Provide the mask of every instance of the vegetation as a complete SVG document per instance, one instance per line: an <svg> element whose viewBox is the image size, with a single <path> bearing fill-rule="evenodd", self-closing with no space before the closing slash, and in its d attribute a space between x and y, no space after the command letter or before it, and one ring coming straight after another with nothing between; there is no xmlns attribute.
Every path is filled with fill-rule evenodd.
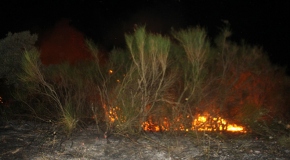
<svg viewBox="0 0 290 160"><path fill-rule="evenodd" d="M32 34L28 31L22 31L24 32L14 33L9 32L6 38L0 40L0 96L2 99L2 103L0 103L0 120L12 118L14 114L15 115L23 111L17 102L15 102L14 93L15 95L15 90L21 90L22 88L21 83L20 83L17 75L22 72L21 67L21 58L25 50L29 50L33 49L38 37L36 34Z"/></svg>
<svg viewBox="0 0 290 160"><path fill-rule="evenodd" d="M66 134L71 134L78 124L87 124L93 120L101 131L122 134L140 134L144 129L152 131L173 131L191 128L192 122L197 115L206 112L214 116L221 116L248 127L249 131L265 136L277 136L283 134L286 140L290 130L284 129L287 125L287 107L289 94L285 88L289 88L289 80L282 69L274 66L269 62L267 56L261 48L243 43L237 44L228 40L231 34L229 29L225 27L212 43L204 29L200 27L190 28L177 31L173 30L171 35L166 36L146 32L145 27L140 27L132 34L126 34L125 38L127 46L127 50L114 49L105 63L102 62L100 52L92 41L87 41L87 47L90 51L93 58L89 60L85 60L72 64L68 63L43 65L39 59L40 52L33 48L29 48L24 51L22 65L22 72L15 74L19 77L21 89L17 95L17 99L25 104L31 113L39 119L46 121L54 121L65 128ZM10 64L5 66L10 68L16 64Z"/></svg>
<svg viewBox="0 0 290 160"><path fill-rule="evenodd" d="M0 40L0 57L1 55L0 64L0 78L5 78L6 80L6 84L9 85L17 85L17 79L18 81L17 75L21 70L21 58L25 50L29 50L33 48L38 37L36 34L32 34L28 31L23 31L25 32L16 33L12 34L11 32L8 33L6 38Z"/></svg>

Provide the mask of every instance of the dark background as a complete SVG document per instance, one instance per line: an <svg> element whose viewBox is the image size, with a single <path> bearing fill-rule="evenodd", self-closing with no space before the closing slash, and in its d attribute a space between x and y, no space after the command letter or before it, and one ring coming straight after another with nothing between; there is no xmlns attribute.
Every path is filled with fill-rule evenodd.
<svg viewBox="0 0 290 160"><path fill-rule="evenodd" d="M69 19L71 24L87 38L91 38L98 44L107 50L117 47L124 47L124 33L133 32L134 25L146 25L147 29L153 32L164 33L169 33L172 27L176 29L199 25L206 28L210 37L213 38L220 30L224 25L224 20L229 21L233 33L232 40L239 42L243 39L248 43L254 45L262 46L274 64L285 66L290 64L289 47L289 12L290 4L287 0L283 1L267 0L260 1L250 0L171 0L136 0L132 1L124 0L96 0L92 1L86 0L25 0L21 1L11 0L1 0L0 5L1 16L0 17L0 39L4 38L9 31L13 33L28 30L42 34L54 26L59 21L65 19Z"/></svg>

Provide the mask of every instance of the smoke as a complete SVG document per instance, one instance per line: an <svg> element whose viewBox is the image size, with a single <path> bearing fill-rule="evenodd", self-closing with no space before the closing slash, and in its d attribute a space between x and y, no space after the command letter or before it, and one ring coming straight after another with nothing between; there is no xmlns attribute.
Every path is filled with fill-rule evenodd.
<svg viewBox="0 0 290 160"><path fill-rule="evenodd" d="M41 53L40 57L43 64L47 65L52 64L57 64L65 62L68 62L72 64L82 60L89 59L91 56L86 46L85 41L83 34L69 24L69 20L62 20L56 24L53 28L45 33L42 37L40 41L40 47Z"/></svg>

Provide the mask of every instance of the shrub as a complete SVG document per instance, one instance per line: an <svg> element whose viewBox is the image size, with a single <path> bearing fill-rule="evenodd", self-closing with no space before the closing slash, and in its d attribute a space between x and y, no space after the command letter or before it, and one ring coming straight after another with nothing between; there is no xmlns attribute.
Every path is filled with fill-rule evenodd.
<svg viewBox="0 0 290 160"><path fill-rule="evenodd" d="M92 105L96 99L89 99L89 96L96 95L97 87L97 82L94 78L98 77L95 70L96 68L94 64L89 62L83 63L81 62L77 64L73 65L66 63L47 66L42 65L39 58L39 53L37 50L25 51L22 66L23 72L20 76L20 80L25 86L27 93L24 101L28 102L30 97L33 97L29 104L34 106L30 107L37 116L46 121L52 120L57 120L59 124L64 125L67 133L70 134L75 127L77 122L89 118L93 117L91 110ZM41 108L50 113L50 114L43 115L44 112L37 112ZM40 102L38 106L35 105L34 101Z"/></svg>
<svg viewBox="0 0 290 160"><path fill-rule="evenodd" d="M272 66L261 48L249 46L244 43L240 44L232 43L228 39L231 34L226 28L218 37L215 45L211 45L204 29L199 27L172 32L174 40L159 34L147 33L144 26L136 29L134 33L125 35L127 50L114 49L105 63L101 63L98 47L91 41L87 41L87 46L95 59L88 61L83 61L72 65L67 63L44 66L40 63L38 50L25 51L22 67L23 71L20 77L27 91L26 100L32 99L29 104L34 106L34 112L40 113L46 116L46 119L53 118L66 127L67 132L69 135L80 121L93 118L98 126L100 121L106 121L105 131L134 134L142 132L145 127L151 131L164 130L171 131L191 128L196 115L207 111L213 116L221 116L242 123L251 127L260 127L259 131L266 132L271 135L277 133L266 128L270 119L265 118L265 115L273 116L279 114L279 110L287 105L282 90L288 83L282 70ZM51 114L46 114L49 110Z"/></svg>
<svg viewBox="0 0 290 160"><path fill-rule="evenodd" d="M38 37L36 34L32 34L28 31L22 31L24 32L15 33L13 34L9 32L7 35L7 37L1 40L0 41L0 57L1 55L0 64L0 78L4 78L7 79L7 85L12 85L16 84L17 86L17 79L18 81L17 75L21 70L21 58L25 50L29 50L33 49Z"/></svg>
<svg viewBox="0 0 290 160"><path fill-rule="evenodd" d="M0 40L0 83L1 87L0 91L0 95L2 98L3 104L0 105L0 112L1 117L6 119L13 118L15 114L23 113L24 110L22 109L20 104L16 101L14 97L15 95L15 91L18 91L22 89L19 82L17 75L21 72L21 61L23 54L24 50L29 50L33 48L38 36L36 34L32 34L28 31L22 31L24 32L15 33L13 34L9 32L6 38Z"/></svg>

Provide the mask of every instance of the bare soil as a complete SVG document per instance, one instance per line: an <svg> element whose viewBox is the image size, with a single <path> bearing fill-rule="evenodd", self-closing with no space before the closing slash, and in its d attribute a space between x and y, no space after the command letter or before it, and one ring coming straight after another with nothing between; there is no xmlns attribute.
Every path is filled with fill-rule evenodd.
<svg viewBox="0 0 290 160"><path fill-rule="evenodd" d="M29 121L11 121L0 124L0 160L23 160L27 159L36 160L59 159L63 160L70 159L94 159L99 160L118 159L122 160L137 159L152 159L161 160L159 159L177 160L181 159L186 160L194 159L195 160L231 160L235 159L252 160L285 160L290 159L290 149L279 145L275 139L263 139L252 136L231 134L193 133L186 133L173 135L164 133L145 133L139 136L111 135L106 136L102 133L98 132L94 125L76 130L69 138L62 133L59 128L49 123L37 123Z"/></svg>

